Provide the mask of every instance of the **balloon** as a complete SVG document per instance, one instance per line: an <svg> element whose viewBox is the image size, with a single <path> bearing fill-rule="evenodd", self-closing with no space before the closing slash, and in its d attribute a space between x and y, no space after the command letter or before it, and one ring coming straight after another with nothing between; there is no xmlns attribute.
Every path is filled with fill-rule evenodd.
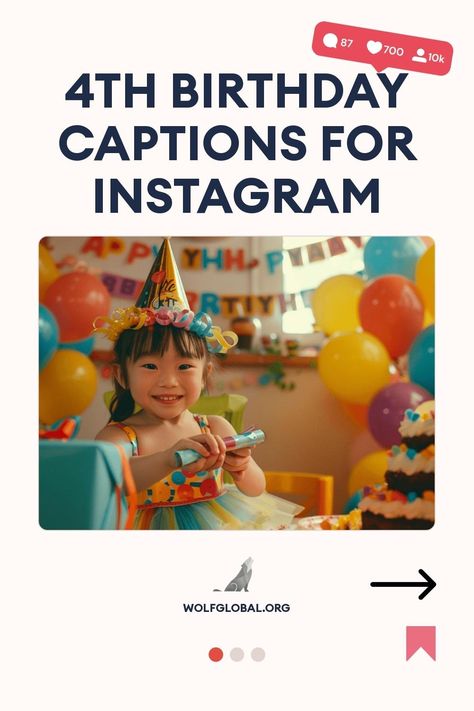
<svg viewBox="0 0 474 711"><path fill-rule="evenodd" d="M431 415L431 413L435 412L435 400L430 400L424 402L416 408L416 412L421 415L425 414L430 415Z"/></svg>
<svg viewBox="0 0 474 711"><path fill-rule="evenodd" d="M53 315L44 305L40 304L39 307L39 367L41 371L53 355L57 348L58 344L58 337L59 331L57 323Z"/></svg>
<svg viewBox="0 0 474 711"><path fill-rule="evenodd" d="M312 298L312 307L317 327L321 330L330 335L337 331L354 331L359 325L358 303L360 295L364 287L364 282L361 277L352 275L338 275L325 280L317 288Z"/></svg>
<svg viewBox="0 0 474 711"><path fill-rule="evenodd" d="M381 275L392 274L402 275L414 281L416 264L419 258L426 250L426 246L420 237L389 237L371 237L366 244L364 250L364 259L365 269L369 278L373 278Z"/></svg>
<svg viewBox="0 0 474 711"><path fill-rule="evenodd" d="M46 425L52 424L61 418L80 414L87 408L92 401L96 392L97 380L96 370L91 360L82 353L71 350L58 350L40 374L39 381L39 411L40 421Z"/></svg>
<svg viewBox="0 0 474 711"><path fill-rule="evenodd" d="M415 383L426 389L433 395L435 391L435 327L432 325L420 332L413 343L408 354L408 371L410 379Z"/></svg>
<svg viewBox="0 0 474 711"><path fill-rule="evenodd" d="M406 353L415 337L422 330L424 317L424 307L421 295L414 283L402 276L396 275L378 277L368 284L362 293L359 303L359 311L361 324L363 328L376 336L386 347L392 357L396 358Z"/></svg>
<svg viewBox="0 0 474 711"><path fill-rule="evenodd" d="M357 490L367 486L372 486L384 483L384 479L387 468L388 458L386 451L377 451L363 457L353 468L350 474L349 481L349 495L352 496Z"/></svg>
<svg viewBox="0 0 474 711"><path fill-rule="evenodd" d="M107 314L110 308L110 296L105 286L97 277L86 272L75 271L61 276L48 288L44 298L44 302L56 317L59 326L61 343L72 342L90 337L94 319L98 316Z"/></svg>
<svg viewBox="0 0 474 711"><path fill-rule="evenodd" d="M364 430L357 435L354 439L349 450L349 456L348 460L351 470L361 458L369 454L380 450L380 445L375 440L372 435L368 430Z"/></svg>
<svg viewBox="0 0 474 711"><path fill-rule="evenodd" d="M363 428L367 428L368 424L368 406L354 403L346 402L342 402L342 407L344 411L350 418L353 422L363 427Z"/></svg>
<svg viewBox="0 0 474 711"><path fill-rule="evenodd" d="M401 443L401 436L398 429L403 418L405 410L410 409L415 410L422 402L431 400L432 396L428 391L421 387L412 383L399 382L389 385L376 394L369 407L368 418L370 431L380 446L387 448Z"/></svg>
<svg viewBox="0 0 474 711"><path fill-rule="evenodd" d="M48 249L43 244L39 244L39 300L42 302L48 287L59 278L60 274Z"/></svg>
<svg viewBox="0 0 474 711"><path fill-rule="evenodd" d="M94 347L95 338L93 335L89 337L81 340L71 342L58 344L58 349L68 349L78 351L88 356L92 351Z"/></svg>
<svg viewBox="0 0 474 711"><path fill-rule="evenodd" d="M435 249L434 244L419 258L416 266L415 279L417 285L421 293L427 310L434 316L435 314L435 286L434 282L435 274Z"/></svg>
<svg viewBox="0 0 474 711"><path fill-rule="evenodd" d="M389 383L390 379L389 367L390 363L390 358L383 344L370 333L351 333L333 336L323 347L319 355L318 362L319 371L321 378L330 391L339 398L350 403L367 404L380 389Z"/></svg>
<svg viewBox="0 0 474 711"><path fill-rule="evenodd" d="M424 320L423 325L423 329L433 324L434 322L434 318L429 311L425 309Z"/></svg>
<svg viewBox="0 0 474 711"><path fill-rule="evenodd" d="M349 514L353 509L357 508L359 504L363 497L363 490L359 489L347 500L344 506L343 510L343 514Z"/></svg>

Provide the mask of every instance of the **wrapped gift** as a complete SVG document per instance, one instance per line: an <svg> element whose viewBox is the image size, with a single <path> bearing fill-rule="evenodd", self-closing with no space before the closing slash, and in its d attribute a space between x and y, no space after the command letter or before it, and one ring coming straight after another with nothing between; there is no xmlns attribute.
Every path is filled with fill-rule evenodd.
<svg viewBox="0 0 474 711"><path fill-rule="evenodd" d="M43 529L117 529L130 527L133 511L129 511L125 494L125 481L130 494L134 488L128 461L122 449L111 443L95 441L68 441L62 442L47 440L39 442L39 523Z"/></svg>

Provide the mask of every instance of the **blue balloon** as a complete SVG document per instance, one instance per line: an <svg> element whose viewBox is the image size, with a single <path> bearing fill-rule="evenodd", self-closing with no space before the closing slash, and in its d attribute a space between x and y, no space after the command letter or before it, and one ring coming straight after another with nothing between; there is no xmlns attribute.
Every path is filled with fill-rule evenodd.
<svg viewBox="0 0 474 711"><path fill-rule="evenodd" d="M84 339L72 342L59 343L58 349L63 349L80 351L82 353L89 356L93 349L94 345L94 336L91 336Z"/></svg>
<svg viewBox="0 0 474 711"><path fill-rule="evenodd" d="M402 275L411 280L415 279L416 264L421 255L426 251L426 246L420 237L380 237L376 236L369 239L364 249L364 263L367 274L370 279L383 275L392 274Z"/></svg>
<svg viewBox="0 0 474 711"><path fill-rule="evenodd" d="M40 304L39 309L39 367L41 371L49 361L57 349L58 343L59 330L57 322L53 314L44 305Z"/></svg>
<svg viewBox="0 0 474 711"><path fill-rule="evenodd" d="M347 500L344 506L343 514L349 514L353 509L357 508L359 504L363 497L363 490L359 489Z"/></svg>
<svg viewBox="0 0 474 711"><path fill-rule="evenodd" d="M435 391L435 326L431 325L419 333L415 339L408 353L408 372L411 381L424 388L434 395Z"/></svg>

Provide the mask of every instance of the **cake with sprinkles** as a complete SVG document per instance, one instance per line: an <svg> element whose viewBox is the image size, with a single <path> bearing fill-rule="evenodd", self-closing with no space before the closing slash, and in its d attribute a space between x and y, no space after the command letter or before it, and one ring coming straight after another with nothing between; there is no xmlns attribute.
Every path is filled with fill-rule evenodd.
<svg viewBox="0 0 474 711"><path fill-rule="evenodd" d="M362 529L427 529L432 527L434 523L435 456L434 429L435 415L433 411L420 413L407 409L399 429L402 439L400 445L394 445L388 453L388 464L384 484L373 487L364 487L363 496L358 508L362 511Z"/></svg>

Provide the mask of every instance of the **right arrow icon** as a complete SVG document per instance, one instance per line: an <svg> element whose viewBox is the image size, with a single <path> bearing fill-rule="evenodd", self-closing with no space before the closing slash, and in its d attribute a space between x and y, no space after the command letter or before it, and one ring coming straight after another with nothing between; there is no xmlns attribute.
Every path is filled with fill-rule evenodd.
<svg viewBox="0 0 474 711"><path fill-rule="evenodd" d="M420 595L418 596L420 600L424 599L434 588L436 585L435 581L422 569L419 569L419 573L424 579L424 581L416 582L370 582L371 587L420 587L424 588Z"/></svg>

